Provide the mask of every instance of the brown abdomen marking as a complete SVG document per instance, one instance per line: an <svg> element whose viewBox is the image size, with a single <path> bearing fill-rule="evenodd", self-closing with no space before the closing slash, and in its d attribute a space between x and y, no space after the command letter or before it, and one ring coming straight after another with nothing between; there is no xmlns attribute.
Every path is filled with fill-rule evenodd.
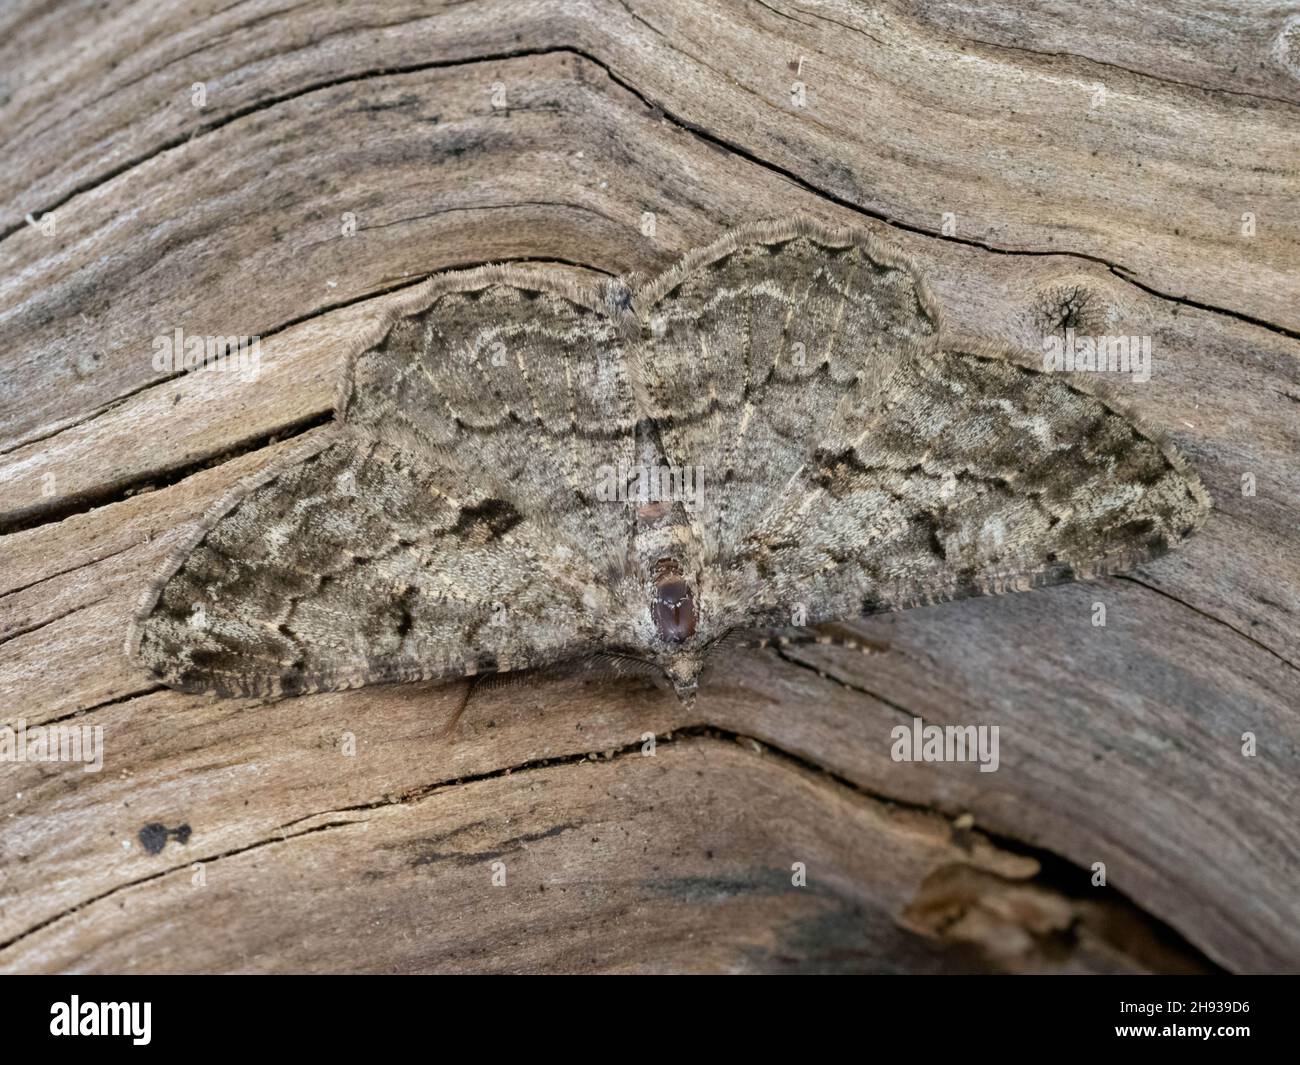
<svg viewBox="0 0 1300 1065"><path fill-rule="evenodd" d="M663 559L655 566L656 591L651 606L652 618L661 637L669 642L682 642L694 634L697 620L693 594L688 583L682 575L680 565L673 560Z"/></svg>

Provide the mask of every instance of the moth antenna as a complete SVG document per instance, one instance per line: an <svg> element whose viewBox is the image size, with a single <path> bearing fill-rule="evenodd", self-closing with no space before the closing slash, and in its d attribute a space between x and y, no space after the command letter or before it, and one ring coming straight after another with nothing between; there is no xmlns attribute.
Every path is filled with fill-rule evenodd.
<svg viewBox="0 0 1300 1065"><path fill-rule="evenodd" d="M518 686L530 683L532 679L529 672L503 672L479 674L464 678L468 681L463 695L449 722L438 735L440 739L450 738L473 696L482 691L498 688Z"/></svg>
<svg viewBox="0 0 1300 1065"><path fill-rule="evenodd" d="M444 740L450 738L466 708L476 685L476 678L467 678L463 694L456 708L448 722L441 731L438 738Z"/></svg>
<svg viewBox="0 0 1300 1065"><path fill-rule="evenodd" d="M776 631L746 639L741 647L758 649L770 647L782 648L815 645L829 646L859 651L861 653L871 655L888 653L891 649L891 645L859 637L824 633L811 628L791 631Z"/></svg>
<svg viewBox="0 0 1300 1065"><path fill-rule="evenodd" d="M593 652L583 662L585 671L590 673L601 671L609 676L618 677L632 676L643 673L655 673L659 671L655 665L636 656L608 650Z"/></svg>
<svg viewBox="0 0 1300 1065"><path fill-rule="evenodd" d="M731 629L713 643L708 649L709 654L726 649L745 649L753 646L756 639L755 632L739 629Z"/></svg>

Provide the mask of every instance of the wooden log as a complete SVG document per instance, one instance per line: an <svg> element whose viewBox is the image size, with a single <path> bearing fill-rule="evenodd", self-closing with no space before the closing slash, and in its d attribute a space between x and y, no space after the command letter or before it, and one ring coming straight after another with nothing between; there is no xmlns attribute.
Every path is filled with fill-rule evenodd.
<svg viewBox="0 0 1300 1065"><path fill-rule="evenodd" d="M995 971L1280 971L1300 964L1297 912L1300 622L1300 320L1297 316L1300 42L1283 7L1223 15L1176 6L898 4L493 0L480 4L104 5L80 18L17 2L0 15L0 486L0 721L103 727L105 769L0 762L0 971ZM719 664L691 712L648 685L562 679L475 694L449 737L464 684L391 686L262 704L187 696L151 684L122 655L125 616L179 531L238 479L327 422L338 364L393 299L433 271L509 258L601 273L651 272L739 221L796 212L871 229L918 260L957 334L1036 347L1056 327L1153 337L1152 380L1114 382L1124 401L1184 449L1215 499L1211 522L1183 551L1121 578L877 618L850 627L890 647L882 656L819 648L746 652ZM1000 769L892 760L891 729L912 722L1000 726ZM152 340L174 332L262 337L258 376L156 368Z"/></svg>

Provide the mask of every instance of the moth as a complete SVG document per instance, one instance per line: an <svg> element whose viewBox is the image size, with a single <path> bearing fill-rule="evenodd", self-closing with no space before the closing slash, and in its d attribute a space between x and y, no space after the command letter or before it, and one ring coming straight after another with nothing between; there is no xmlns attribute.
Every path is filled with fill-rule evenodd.
<svg viewBox="0 0 1300 1065"><path fill-rule="evenodd" d="M127 651L164 684L225 695L279 696L389 682L487 675L611 657L657 669L683 700L693 699L710 654L737 633L811 626L974 595L997 594L1116 572L1163 553L1193 533L1209 512L1207 492L1173 449L1079 380L1043 369L1011 349L948 343L938 303L910 260L865 232L795 219L742 225L652 279L579 284L555 270L498 265L434 275L385 321L342 371L334 423L228 493L183 537L143 596L130 627Z"/></svg>

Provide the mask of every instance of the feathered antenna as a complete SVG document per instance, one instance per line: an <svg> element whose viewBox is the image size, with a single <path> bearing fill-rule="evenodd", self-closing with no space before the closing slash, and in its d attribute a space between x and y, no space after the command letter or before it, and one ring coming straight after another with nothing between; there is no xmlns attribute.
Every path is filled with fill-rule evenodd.
<svg viewBox="0 0 1300 1065"><path fill-rule="evenodd" d="M782 648L813 645L828 646L856 650L864 654L884 654L891 650L890 645L855 636L829 633L810 628L798 628L787 630L778 630L761 634L734 630L717 643L717 647L727 646L750 649L760 649L770 647Z"/></svg>

